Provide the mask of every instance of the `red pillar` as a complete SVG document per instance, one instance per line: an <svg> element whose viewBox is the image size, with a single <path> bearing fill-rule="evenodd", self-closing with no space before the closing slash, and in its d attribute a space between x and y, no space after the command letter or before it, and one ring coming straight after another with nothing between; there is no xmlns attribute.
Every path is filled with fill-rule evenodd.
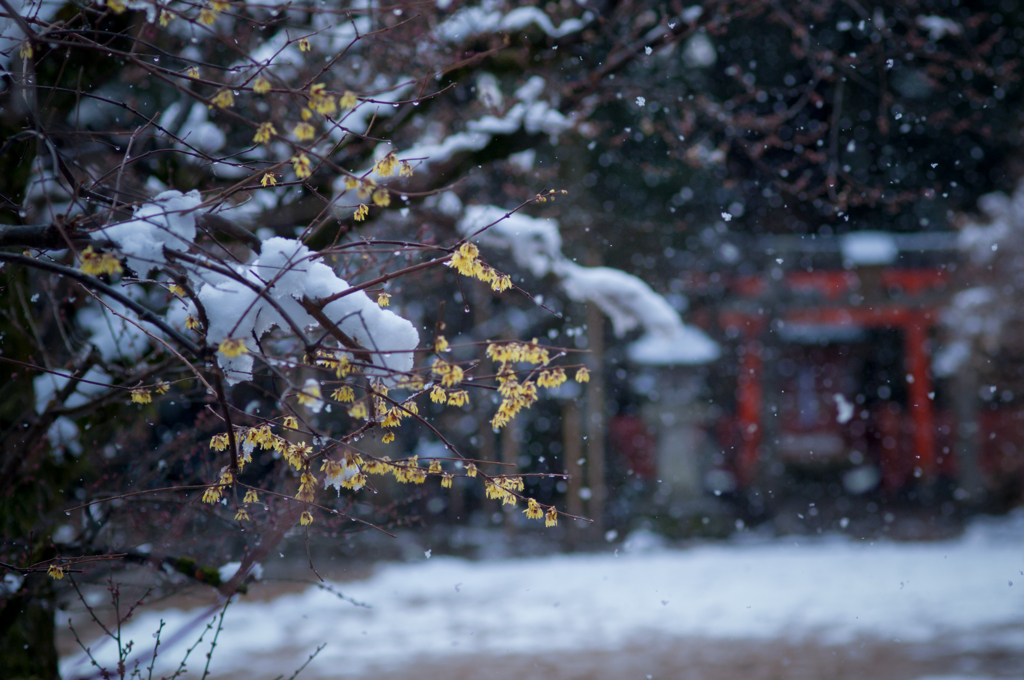
<svg viewBox="0 0 1024 680"><path fill-rule="evenodd" d="M915 458L915 465L921 468L923 479L934 479L937 470L935 450L934 414L933 403L930 393L933 389L929 373L929 360L927 347L929 320L922 315L913 315L904 327L904 339L908 388L908 399L911 421L913 425L913 454Z"/></svg>
<svg viewBox="0 0 1024 680"><path fill-rule="evenodd" d="M744 344L744 353L738 378L737 399L737 416L741 432L741 441L737 467L740 484L746 486L750 484L758 461L762 435L761 417L763 392L761 379L762 359L760 342L749 338Z"/></svg>

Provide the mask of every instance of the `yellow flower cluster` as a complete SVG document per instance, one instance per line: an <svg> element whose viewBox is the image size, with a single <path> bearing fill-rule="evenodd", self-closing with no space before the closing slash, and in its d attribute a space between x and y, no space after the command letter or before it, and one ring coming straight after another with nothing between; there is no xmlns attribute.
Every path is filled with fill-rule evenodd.
<svg viewBox="0 0 1024 680"><path fill-rule="evenodd" d="M379 188L373 192L372 198L373 203L379 207L387 207L390 205L391 201L389 192L383 188Z"/></svg>
<svg viewBox="0 0 1024 680"><path fill-rule="evenodd" d="M479 259L479 250L476 245L467 242L462 244L446 264L464 276L469 276L487 283L497 292L503 292L512 287L511 278L484 264Z"/></svg>
<svg viewBox="0 0 1024 680"><path fill-rule="evenodd" d="M521 477L495 477L497 478L485 480L485 492L488 499L501 500L503 505L517 505L518 496L513 492L522 490L523 484Z"/></svg>
<svg viewBox="0 0 1024 680"><path fill-rule="evenodd" d="M154 390L156 394L160 395L164 395L168 393L170 389L170 385L162 380L158 380L157 384Z"/></svg>
<svg viewBox="0 0 1024 680"><path fill-rule="evenodd" d="M253 90L256 94L263 95L269 93L271 90L271 83L267 79L259 75L253 83Z"/></svg>
<svg viewBox="0 0 1024 680"><path fill-rule="evenodd" d="M437 353L447 352L450 351L450 346L447 340L444 336L438 335L435 341L434 350Z"/></svg>
<svg viewBox="0 0 1024 680"><path fill-rule="evenodd" d="M217 351L227 358L232 358L240 356L247 353L248 349L243 339L238 338L225 338L220 344Z"/></svg>
<svg viewBox="0 0 1024 680"><path fill-rule="evenodd" d="M540 387L551 388L557 388L567 380L566 376L563 368L555 368L550 370L542 371L537 379L537 383Z"/></svg>
<svg viewBox="0 0 1024 680"><path fill-rule="evenodd" d="M306 122L299 122L293 129L293 136L300 141L309 141L315 138L316 134L316 130L314 126Z"/></svg>
<svg viewBox="0 0 1024 680"><path fill-rule="evenodd" d="M438 359L431 368L431 372L440 378L442 386L450 388L461 383L464 377L464 372L462 368L457 365L448 363L442 360Z"/></svg>
<svg viewBox="0 0 1024 680"><path fill-rule="evenodd" d="M277 179L273 173L265 173L261 181L261 187L273 186L277 186Z"/></svg>
<svg viewBox="0 0 1024 680"><path fill-rule="evenodd" d="M421 484L425 482L427 478L427 470L419 467L418 456L414 456L404 461L404 464L390 465L391 471L394 475L396 480L402 483L410 483Z"/></svg>
<svg viewBox="0 0 1024 680"><path fill-rule="evenodd" d="M396 155L392 152L381 159L377 162L374 169L381 178L388 178L394 175L399 163Z"/></svg>
<svg viewBox="0 0 1024 680"><path fill-rule="evenodd" d="M299 443L297 444L287 445L282 454L286 461L297 471L303 469L306 463L308 458L312 453L312 447L305 443Z"/></svg>
<svg viewBox="0 0 1024 680"><path fill-rule="evenodd" d="M90 245L80 255L81 262L80 269L85 274L96 276L103 274L112 275L123 272L121 264L117 257L109 253L95 253Z"/></svg>
<svg viewBox="0 0 1024 680"><path fill-rule="evenodd" d="M489 344L486 350L486 355L495 362L503 364L520 363L529 363L535 365L547 365L551 360L547 349L539 345L535 337L530 343L522 343L514 342Z"/></svg>
<svg viewBox="0 0 1024 680"><path fill-rule="evenodd" d="M442 470L441 462L435 458L430 464L428 469L429 473L434 474L441 474Z"/></svg>
<svg viewBox="0 0 1024 680"><path fill-rule="evenodd" d="M269 142L273 136L277 134L276 129L272 122L262 122L260 125L253 139L254 142L260 144Z"/></svg>
<svg viewBox="0 0 1024 680"><path fill-rule="evenodd" d="M312 473L307 470L302 473L300 477L300 482L299 489L296 495L296 499L305 502L312 502L315 498L316 484L318 480Z"/></svg>
<svg viewBox="0 0 1024 680"><path fill-rule="evenodd" d="M577 383L588 383L590 379L590 374L589 370L585 367L580 367L577 371L574 378Z"/></svg>
<svg viewBox="0 0 1024 680"><path fill-rule="evenodd" d="M259 501L258 495L256 491L250 488L246 493L243 499L243 503L258 503Z"/></svg>
<svg viewBox="0 0 1024 680"><path fill-rule="evenodd" d="M564 372L561 368L542 371L536 383L530 380L520 383L515 374L513 365L517 363L526 363L534 365L547 365L550 360L549 351L538 344L536 337L530 343L513 342L489 344L486 351L487 356L500 365L496 371L499 384L499 392L502 396L503 400L491 422L493 429L499 429L507 425L522 409L531 407L537 398L537 384L546 387L556 387L566 380Z"/></svg>
<svg viewBox="0 0 1024 680"><path fill-rule="evenodd" d="M447 400L447 392L439 385L435 384L430 393L430 398L433 403L445 403Z"/></svg>
<svg viewBox="0 0 1024 680"><path fill-rule="evenodd" d="M147 404L152 403L152 397L149 390L140 387L138 388L132 389L130 395L132 403L139 404Z"/></svg>
<svg viewBox="0 0 1024 680"><path fill-rule="evenodd" d="M309 109L328 117L337 111L336 101L334 96L327 94L325 84L313 84L310 89L310 97L308 105Z"/></svg>
<svg viewBox="0 0 1024 680"><path fill-rule="evenodd" d="M233 92L229 89L220 89L211 100L211 105L223 109L231 107L234 103L234 97Z"/></svg>
<svg viewBox="0 0 1024 680"><path fill-rule="evenodd" d="M467 390L459 390L454 392L453 392L448 396L447 403L449 405L457 407L461 407L469 403L469 398Z"/></svg>
<svg viewBox="0 0 1024 680"><path fill-rule="evenodd" d="M368 206L362 203L356 210L353 217L355 221L362 221L368 216L369 210Z"/></svg>
<svg viewBox="0 0 1024 680"><path fill-rule="evenodd" d="M62 580L64 576L64 568L59 565L51 564L47 570L47 575L51 578L55 580Z"/></svg>
<svg viewBox="0 0 1024 680"><path fill-rule="evenodd" d="M310 160L305 153L301 152L291 159L294 171L298 179L304 179L309 177L312 173Z"/></svg>
<svg viewBox="0 0 1024 680"><path fill-rule="evenodd" d="M162 10L159 16L159 24L161 28L165 28L177 17L173 13L166 10Z"/></svg>
<svg viewBox="0 0 1024 680"><path fill-rule="evenodd" d="M221 474L217 484L211 486L206 489L202 497L204 503L212 504L221 500L225 488L233 483L234 479L233 475L230 471L224 470Z"/></svg>
<svg viewBox="0 0 1024 680"><path fill-rule="evenodd" d="M339 105L342 110L346 110L354 108L358 103L358 99L354 92L346 91L342 96L339 102Z"/></svg>
<svg viewBox="0 0 1024 680"><path fill-rule="evenodd" d="M537 399L536 384L530 380L520 383L511 370L507 369L504 373L498 376L499 392L502 396L503 400L491 421L493 429L499 429L505 426L524 408L530 408Z"/></svg>
<svg viewBox="0 0 1024 680"><path fill-rule="evenodd" d="M368 418L369 414L366 402L364 401L360 401L353 404L353 405L348 411L349 416L356 419L364 419Z"/></svg>
<svg viewBox="0 0 1024 680"><path fill-rule="evenodd" d="M527 507L524 512L528 519L541 519L543 516L543 512L538 502L530 497L527 502Z"/></svg>
<svg viewBox="0 0 1024 680"><path fill-rule="evenodd" d="M349 403L354 401L355 395L353 390L350 386L344 385L333 391L332 398L336 401L344 403Z"/></svg>

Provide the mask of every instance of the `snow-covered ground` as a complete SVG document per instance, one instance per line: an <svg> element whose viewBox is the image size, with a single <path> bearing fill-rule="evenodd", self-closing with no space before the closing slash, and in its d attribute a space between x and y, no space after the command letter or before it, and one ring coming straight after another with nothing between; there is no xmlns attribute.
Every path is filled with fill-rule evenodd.
<svg viewBox="0 0 1024 680"><path fill-rule="evenodd" d="M317 588L263 602L238 601L229 607L210 670L216 675L250 672L249 677L288 676L321 643L328 643L307 671L311 677L340 677L462 655L516 655L616 649L653 636L665 638L810 641L833 645L866 639L915 643L939 640L968 652L988 647L1024 651L1024 513L1001 520L976 520L959 540L927 543L866 542L840 537L739 540L690 548L570 555L475 562L437 556L407 563L382 565L369 579L337 585L345 595L368 605L359 608ZM132 620L126 630L140 649L151 648L159 620L165 621L164 640L199 615L199 611L149 611ZM171 648L162 647L158 669L172 670L202 629L202 624ZM76 656L62 662L64 680L87 673L89 665ZM188 665L196 672L209 646L202 644ZM100 660L112 657L110 645L94 650Z"/></svg>

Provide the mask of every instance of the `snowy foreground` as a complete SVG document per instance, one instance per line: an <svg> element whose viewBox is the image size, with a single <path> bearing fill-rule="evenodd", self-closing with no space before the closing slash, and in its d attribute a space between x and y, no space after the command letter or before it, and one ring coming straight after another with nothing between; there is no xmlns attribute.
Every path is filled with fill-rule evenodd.
<svg viewBox="0 0 1024 680"><path fill-rule="evenodd" d="M939 641L970 651L982 647L1024 650L1024 515L976 522L956 541L926 543L862 542L836 536L813 540L796 538L710 544L682 550L668 549L475 562L438 556L409 563L384 565L370 578L337 586L344 594L371 607L357 607L317 588L265 602L238 602L229 607L211 667L214 675L246 673L251 677L289 676L321 643L328 643L305 672L308 677L343 677L412 663L472 654L507 655L615 649L650 637L801 641L838 645L864 639L909 642ZM126 631L141 649L151 648L160 618L166 622L163 640L196 619L202 611L149 611L132 620ZM204 626L192 627L187 638L161 650L158 670L172 670ZM69 656L60 667L65 680L88 674L88 664ZM209 647L204 643L189 660L190 676L201 671ZM110 645L94 649L99 659L111 659Z"/></svg>

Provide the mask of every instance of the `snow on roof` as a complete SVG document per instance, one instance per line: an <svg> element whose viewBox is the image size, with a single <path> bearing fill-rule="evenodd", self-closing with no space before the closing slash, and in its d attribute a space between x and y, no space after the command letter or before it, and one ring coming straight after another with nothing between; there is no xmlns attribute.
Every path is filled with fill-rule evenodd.
<svg viewBox="0 0 1024 680"><path fill-rule="evenodd" d="M899 249L893 236L887 232L871 231L850 232L843 236L841 242L841 250L843 259L854 265L887 265L895 262L899 254Z"/></svg>
<svg viewBox="0 0 1024 680"><path fill-rule="evenodd" d="M620 270L606 267L584 267L567 260L561 252L562 242L556 220L533 218L518 212L506 217L507 211L495 206L469 206L457 226L460 233L485 246L508 249L519 266L526 268L539 277L551 273L558 277L570 299L582 302L594 302L609 318L618 337L640 326L645 334L627 349L630 359L638 363L658 365L707 363L718 358L720 352L717 344L697 328L685 325L674 308L639 278Z"/></svg>
<svg viewBox="0 0 1024 680"><path fill-rule="evenodd" d="M519 7L506 14L499 10L492 10L482 7L467 7L457 12L438 26L434 35L444 42L460 42L471 36L502 31L509 32L521 31L533 23L550 37L559 38L582 30L592 19L591 12L585 12L581 19L572 18L564 20L557 28L548 16L541 9L534 7Z"/></svg>

